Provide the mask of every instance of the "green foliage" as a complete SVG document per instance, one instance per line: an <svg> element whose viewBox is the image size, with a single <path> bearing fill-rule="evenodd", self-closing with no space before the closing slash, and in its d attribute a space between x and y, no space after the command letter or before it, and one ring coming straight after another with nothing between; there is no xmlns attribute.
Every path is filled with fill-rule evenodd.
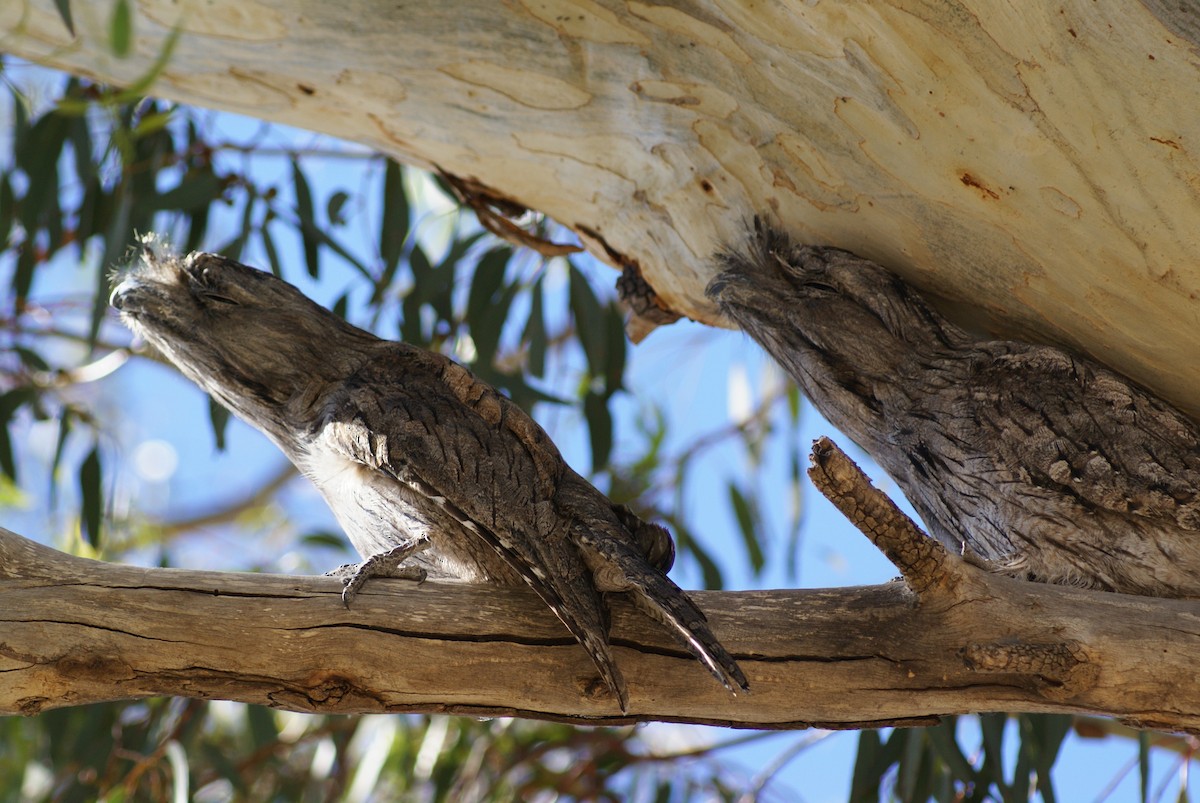
<svg viewBox="0 0 1200 803"><path fill-rule="evenodd" d="M73 18L70 6L70 0L54 0L56 8L68 32L72 37L76 36Z"/></svg>
<svg viewBox="0 0 1200 803"><path fill-rule="evenodd" d="M0 719L0 779L0 801L33 800L80 801L105 800L339 800L352 790L372 790L372 800L527 800L550 793L577 800L626 800L637 788L661 788L667 800L681 800L686 793L713 793L722 787L719 774L673 769L673 757L649 753L633 728L580 729L535 721L414 716L340 717L279 713L268 708L180 699L155 700L49 711L34 719ZM176 789L192 792L190 798L173 795Z"/></svg>
<svg viewBox="0 0 1200 803"><path fill-rule="evenodd" d="M116 0L111 17L109 33L110 41L110 46L114 54L120 58L127 57L132 50L134 37L132 12L128 0Z"/></svg>
<svg viewBox="0 0 1200 803"><path fill-rule="evenodd" d="M1065 738L1072 731L1073 717L1062 715L1021 715L987 714L975 718L945 717L940 725L924 729L894 729L884 738L880 731L864 731L859 738L858 754L849 799L854 803L885 799L908 802L933 800L942 803L956 801L1017 803L1030 800L1035 793L1048 803L1058 800L1051 771ZM1013 752L1006 745L1006 738L1017 735L1015 765L1006 773L1005 758ZM962 725L978 723L978 732L964 735ZM969 740L978 738L977 747L963 750Z"/></svg>
<svg viewBox="0 0 1200 803"><path fill-rule="evenodd" d="M668 449L670 423L659 409L643 409L635 432L622 432L614 408L626 393L627 343L612 292L597 289L583 260L542 259L488 236L467 216L428 213L441 202L436 179L422 178L389 159L355 150L289 151L280 156L212 130L201 112L138 96L164 67L176 40L172 34L150 74L124 90L66 78L55 102L36 104L8 80L9 151L0 155L0 277L10 289L0 304L0 505L13 505L24 489L49 487L50 509L61 496L74 511L61 544L113 558L187 525L148 527L136 511L119 513L111 501L116 479L109 433L117 423L79 388L114 369L129 352L105 327L111 268L123 260L139 232L167 232L184 251L203 247L237 258L255 252L273 273L293 282L327 278L333 265L348 270L354 281L332 307L357 325L451 354L527 409L572 410L586 426L593 476L615 500L668 523L676 534L680 559L699 571L707 587L722 587L727 559L707 545L688 514L687 493L702 455L729 445L745 459L722 480L746 564L758 576L772 555L794 567L799 549L803 457L796 436L802 409L795 388L781 383L743 416L673 454ZM181 788L201 799L340 799L352 789L371 791L374 799L551 799L734 800L740 794L711 749L655 756L634 729L578 729L538 722L436 717L341 718L282 714L263 708L179 700L154 700L51 711L32 719L0 719L0 800L162 800ZM1057 800L1050 771L1071 725L1065 718L1021 716L1014 730L998 715L978 718L979 749L967 752L955 718L933 729L861 733L849 799L942 800ZM783 549L774 549L758 482L770 438L780 431L793 445L786 458L794 498ZM29 476L27 447L18 436L32 419L56 427L48 477ZM344 159L367 162L374 184L327 193L310 177ZM116 0L108 35L117 56L136 45L130 4ZM50 291L53 265L73 261L83 289L68 298ZM227 448L229 412L212 402L207 410L216 449ZM341 536L321 531L291 535L307 548L345 548ZM271 493L258 493L228 511L228 522L270 505ZM1148 800L1149 742L1139 750L1142 798ZM1015 765L1005 774L1006 739L1017 742ZM67 29L74 27L68 2L56 3ZM173 560L169 543L157 543L164 566ZM298 243L300 260L285 260L289 241Z"/></svg>
<svg viewBox="0 0 1200 803"><path fill-rule="evenodd" d="M98 446L93 446L80 465L79 474L79 481L81 505L81 526L84 539L94 548L99 547L103 506L102 473Z"/></svg>
<svg viewBox="0 0 1200 803"><path fill-rule="evenodd" d="M617 434L610 406L624 387L626 345L613 295L596 290L580 265L531 257L481 232L467 216L452 224L446 249L434 258L414 219L418 205L406 170L391 160L357 153L285 153L285 169L265 183L249 149L208 131L204 114L71 78L55 103L35 104L9 83L12 152L0 156L0 279L9 285L0 326L0 469L12 485L44 482L21 468L27 461L18 438L32 419L57 426L49 482L51 502L62 497L77 511L61 545L113 558L149 542L137 519L116 518L110 501L116 473L107 433L111 420L91 408L82 384L109 372L123 360L122 332L105 324L111 267L123 261L141 231L165 232L185 248L207 247L237 257L257 246L276 275L298 282L297 265L282 260L276 236L283 229L298 237L303 276L323 278L333 261L349 267L360 279L333 307L359 325L452 354L525 407L573 405L587 425L595 470L617 487L636 488L610 460ZM436 800L464 795L522 799L547 788L578 799L621 799L639 783L670 800L707 788L732 798L714 763L694 772L662 774L635 730L580 730L544 723L415 717L349 719L282 715L259 707L157 700L52 711L31 720L5 720L0 787L34 800L163 799L179 788L220 797L295 799L336 797L358 783L385 797L419 794ZM327 161L347 158L373 161L381 192L336 190L321 198L309 176ZM374 203L377 248L367 253L341 240L339 233ZM51 291L48 276L63 261L77 263L83 292L64 298ZM228 447L228 411L209 400L208 412L215 446ZM117 4L110 32L114 48L131 47L132 27ZM344 548L344 537L315 531L295 538L312 549ZM364 770L365 755L384 738L385 758ZM636 461L645 475L658 471L657 450ZM171 551L163 545L162 564L171 563Z"/></svg>

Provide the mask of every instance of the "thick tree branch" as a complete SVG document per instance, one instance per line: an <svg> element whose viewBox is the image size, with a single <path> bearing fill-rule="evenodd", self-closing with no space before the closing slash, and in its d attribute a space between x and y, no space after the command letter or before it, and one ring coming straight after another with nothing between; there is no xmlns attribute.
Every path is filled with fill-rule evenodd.
<svg viewBox="0 0 1200 803"><path fill-rule="evenodd" d="M922 531L915 522L895 505L883 492L874 487L863 471L827 436L814 441L809 475L818 489L901 571L905 583L916 595L920 605L926 609L945 608L989 596L982 574L969 566L986 567L985 560L952 554L945 546ZM1012 672L1034 676L1050 684L1043 692L1048 697L1070 696L1095 682L1096 668L1079 642L1068 639L1049 642L1006 641L989 643L973 642L963 645L958 654L970 668L983 672Z"/></svg>
<svg viewBox="0 0 1200 803"><path fill-rule="evenodd" d="M756 728L837 727L932 723L941 714L995 711L1105 713L1142 726L1200 731L1200 690L1193 681L1200 650L1200 604L1123 596L1027 583L974 571L970 595L951 606L918 604L901 582L868 588L695 594L719 637L747 671L754 693L733 698L720 688L655 625L624 604L615 606L613 637L630 689L630 716L621 717L583 651L531 592L474 586L375 580L348 611L340 606L340 584L332 579L136 568L73 558L0 529L0 714L32 714L55 707L160 695L239 700L309 713L436 712L491 716L508 714L589 724L666 720Z"/></svg>
<svg viewBox="0 0 1200 803"><path fill-rule="evenodd" d="M733 0L675 5L587 0L384 3L380 0L219 0L137 3L135 52L120 60L108 49L106 3L73 3L77 38L68 33L52 0L11 0L0 5L0 50L84 75L127 85L147 73L174 25L184 33L153 91L165 97L335 134L467 180L476 195L536 209L575 229L587 249L631 275L646 328L681 314L712 322L715 312L703 295L717 247L740 241L746 219L765 213L804 241L847 247L950 299L969 303L996 332L1031 342L1055 340L1092 354L1194 413L1200 413L1200 363L1177 359L1192 348L1200 269L1195 258L1200 203L1195 132L1200 129L1200 64L1194 56L1200 39L1190 8L1157 0L1129 3L881 0L873 3L764 4Z"/></svg>

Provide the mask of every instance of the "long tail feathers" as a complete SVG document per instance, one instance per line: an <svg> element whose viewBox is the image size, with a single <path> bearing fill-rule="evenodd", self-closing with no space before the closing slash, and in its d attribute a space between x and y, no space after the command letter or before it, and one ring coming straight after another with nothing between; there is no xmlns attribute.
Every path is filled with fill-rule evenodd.
<svg viewBox="0 0 1200 803"><path fill-rule="evenodd" d="M606 638L606 629L595 630L582 625L572 617L564 614L564 609L554 609L559 617L586 650L592 660L602 679L615 696L623 713L628 711L628 690L624 679L615 662L610 645ZM597 633L605 635L599 637Z"/></svg>
<svg viewBox="0 0 1200 803"><path fill-rule="evenodd" d="M706 618L682 589L665 576L646 573L645 577L629 577L634 583L632 594L635 604L646 613L666 626L710 672L727 689L734 694L750 691L748 681L737 663L718 641L709 628Z"/></svg>
<svg viewBox="0 0 1200 803"><path fill-rule="evenodd" d="M615 539L595 538L586 533L578 533L579 543L599 556L602 568L596 571L597 586L603 589L628 592L639 609L668 628L699 662L703 664L720 683L732 693L749 692L749 683L737 663L718 641L710 629L705 616L685 592L666 576L649 565L644 557L630 545Z"/></svg>
<svg viewBox="0 0 1200 803"><path fill-rule="evenodd" d="M578 574L571 578L551 576L527 568L525 564L516 565L529 584L575 637L591 658L602 679L617 699L622 712L628 711L628 690L624 679L616 664L608 639L608 616L602 598L589 581L583 582Z"/></svg>

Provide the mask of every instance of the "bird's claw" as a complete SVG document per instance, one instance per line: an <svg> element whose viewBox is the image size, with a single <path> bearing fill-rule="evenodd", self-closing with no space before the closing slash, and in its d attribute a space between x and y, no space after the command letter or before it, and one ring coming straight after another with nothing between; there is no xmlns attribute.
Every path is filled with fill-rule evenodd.
<svg viewBox="0 0 1200 803"><path fill-rule="evenodd" d="M425 539L413 543L400 545L387 552L371 555L359 564L345 564L327 574L343 578L342 600L345 607L349 608L350 603L357 595L367 580L376 577L411 580L420 583L426 579L427 573L423 567L402 564L411 556L426 549L431 545Z"/></svg>

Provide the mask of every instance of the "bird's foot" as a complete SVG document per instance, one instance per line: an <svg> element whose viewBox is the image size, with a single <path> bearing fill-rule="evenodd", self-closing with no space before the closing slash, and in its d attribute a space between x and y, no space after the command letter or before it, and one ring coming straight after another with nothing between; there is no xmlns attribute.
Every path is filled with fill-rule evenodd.
<svg viewBox="0 0 1200 803"><path fill-rule="evenodd" d="M342 578L344 585L342 596L343 604L348 608L351 603L367 580L376 577L411 580L421 583L428 577L426 570L418 566L404 565L404 561L411 556L428 548L430 544L426 538L415 542L397 546L389 551L372 555L359 564L345 564L327 573L327 575Z"/></svg>

